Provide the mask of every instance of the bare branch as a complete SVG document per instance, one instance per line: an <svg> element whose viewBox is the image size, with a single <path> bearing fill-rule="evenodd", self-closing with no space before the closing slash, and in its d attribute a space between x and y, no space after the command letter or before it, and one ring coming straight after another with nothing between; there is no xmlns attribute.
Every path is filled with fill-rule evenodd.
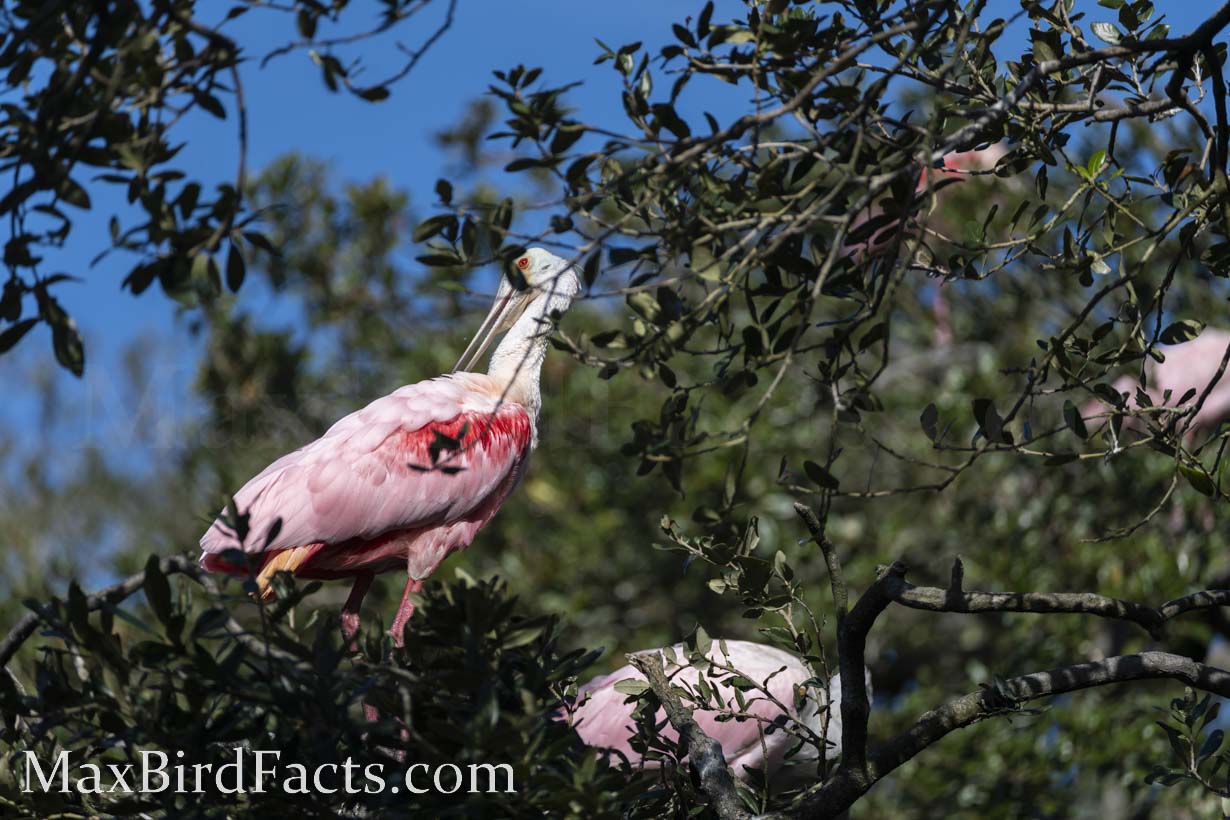
<svg viewBox="0 0 1230 820"><path fill-rule="evenodd" d="M1189 686L1224 697L1230 697L1230 672L1166 652L1144 652L1062 667L1013 678L969 694L922 715L912 727L877 749L868 761L866 783L842 768L803 803L797 816L804 818L832 818L842 813L876 782L951 732L1040 698L1111 684L1153 679L1178 680Z"/></svg>
<svg viewBox="0 0 1230 820"><path fill-rule="evenodd" d="M870 710L865 677L865 652L866 638L876 620L892 601L891 589L905 576L906 568L899 561L887 567L880 567L877 579L858 600L838 634L839 665L841 680L842 753L841 768L860 780L866 771L867 728Z"/></svg>
<svg viewBox="0 0 1230 820"><path fill-rule="evenodd" d="M885 587L895 602L912 609L971 614L993 612L1012 612L1042 614L1087 614L1135 623L1157 639L1167 620L1193 610L1230 605L1230 590L1204 590L1166 603L1156 608L1143 604L1086 592L996 592L964 591L958 583L947 589L932 587L917 587L905 581L903 576L886 579ZM958 558L953 569L954 579L961 574L961 562Z"/></svg>

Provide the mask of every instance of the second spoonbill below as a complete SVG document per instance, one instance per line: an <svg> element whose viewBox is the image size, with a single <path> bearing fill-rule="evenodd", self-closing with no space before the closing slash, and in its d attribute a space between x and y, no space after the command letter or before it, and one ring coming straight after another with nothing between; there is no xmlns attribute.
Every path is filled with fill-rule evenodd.
<svg viewBox="0 0 1230 820"><path fill-rule="evenodd" d="M674 684L696 691L702 672L724 709L695 708L693 715L699 728L718 742L734 776L747 780L749 767L762 770L766 775L783 774L796 763L811 762L810 773L814 775L820 742L825 744L827 760L837 760L841 753L840 675L833 675L826 690L800 658L774 647L746 640L714 640L706 656L712 665L701 669L687 663L688 653L681 643L671 648L683 667L669 663L662 649L633 653L639 655L657 651L666 663L665 672ZM630 664L607 675L597 677L579 687L575 704L568 717L583 742L604 754L627 760L634 770L659 768L658 761L645 758L630 745L636 734L633 705L614 685L625 679L644 680L644 675ZM746 710L739 709L731 682L734 669L754 687L743 692ZM679 737L660 708L654 722L664 724L660 736L673 740ZM724 714L744 711L747 717L741 720L729 719ZM871 693L870 670L865 671L868 697ZM800 743L802 736L814 741Z"/></svg>
<svg viewBox="0 0 1230 820"><path fill-rule="evenodd" d="M336 422L322 437L275 461L233 495L238 514L247 516L247 537L242 541L221 515L201 537L202 565L208 570L244 574L249 568L228 561L225 552L238 548L255 557L259 596L269 599L273 574L282 569L302 578L354 578L354 585L342 611L342 628L348 642L358 630L360 605L376 573L405 569L409 577L389 633L402 645L405 625L413 612L411 597L447 556L468 546L520 480L537 439L536 423L541 404L539 380L553 318L566 311L581 286L571 263L539 248L531 248L515 261L527 287L519 290L502 278L492 308L452 373L403 387ZM499 333L508 331L493 354L487 375L469 372Z"/></svg>

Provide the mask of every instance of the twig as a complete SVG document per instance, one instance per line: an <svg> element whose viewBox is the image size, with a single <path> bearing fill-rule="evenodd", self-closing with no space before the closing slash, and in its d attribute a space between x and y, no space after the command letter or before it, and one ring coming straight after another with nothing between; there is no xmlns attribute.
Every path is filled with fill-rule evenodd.
<svg viewBox="0 0 1230 820"><path fill-rule="evenodd" d="M86 598L87 610L91 612L121 603L144 586L146 576L143 570ZM0 643L0 668L6 669L12 658L24 643L37 629L43 618L36 612L27 612L13 627ZM231 636L260 657L276 659L289 662L302 663L298 658L257 638L232 618L228 617L224 626ZM181 555L163 558L159 564L161 572L165 575L183 574L189 577L204 587L210 594L218 594L220 590L216 582L191 558Z"/></svg>
<svg viewBox="0 0 1230 820"><path fill-rule="evenodd" d="M113 605L121 602L141 588L145 580L145 574L143 570L88 597L86 602L88 611L94 611L108 605ZM37 613L29 612L20 619L0 644L0 666L6 666L12 657L24 642L33 634L41 620ZM160 561L160 568L165 575L178 574L195 574L201 572L196 563L185 556L171 556Z"/></svg>

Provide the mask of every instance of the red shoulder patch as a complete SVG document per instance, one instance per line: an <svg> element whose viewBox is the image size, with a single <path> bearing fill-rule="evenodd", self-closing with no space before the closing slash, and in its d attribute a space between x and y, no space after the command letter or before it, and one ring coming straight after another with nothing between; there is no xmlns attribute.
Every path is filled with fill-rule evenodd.
<svg viewBox="0 0 1230 820"><path fill-rule="evenodd" d="M520 405L508 404L502 406L493 413L466 412L444 421L430 423L416 430L397 433L396 450L415 467L430 468L434 466L447 467L450 461L461 462L468 451L479 449L491 457L507 456L520 457L529 446L531 439L531 429L528 414Z"/></svg>

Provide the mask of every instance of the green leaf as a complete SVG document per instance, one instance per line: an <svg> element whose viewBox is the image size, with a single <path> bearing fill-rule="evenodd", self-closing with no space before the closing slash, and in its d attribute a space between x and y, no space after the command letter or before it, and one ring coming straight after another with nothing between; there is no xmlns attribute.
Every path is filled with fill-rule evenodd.
<svg viewBox="0 0 1230 820"><path fill-rule="evenodd" d="M544 163L542 159L537 158L521 157L510 162L503 168L507 172L515 172L531 168L543 167Z"/></svg>
<svg viewBox="0 0 1230 820"><path fill-rule="evenodd" d="M1105 149L1097 149L1090 158L1085 169L1091 177L1095 177L1101 170L1106 160L1107 153Z"/></svg>
<svg viewBox="0 0 1230 820"><path fill-rule="evenodd" d="M17 279L11 279L4 284L0 301L0 320L15 322L21 317L23 288Z"/></svg>
<svg viewBox="0 0 1230 820"><path fill-rule="evenodd" d="M577 124L566 124L558 128L550 144L550 151L554 154L562 154L569 150L585 133L584 126Z"/></svg>
<svg viewBox="0 0 1230 820"><path fill-rule="evenodd" d="M462 260L454 254L448 253L434 253L417 256L416 261L429 267L443 267L454 266L462 264Z"/></svg>
<svg viewBox="0 0 1230 820"><path fill-rule="evenodd" d="M1224 739L1225 735L1223 730L1217 729L1209 734L1202 746L1199 755L1200 760L1208 758L1219 750Z"/></svg>
<svg viewBox="0 0 1230 820"><path fill-rule="evenodd" d="M1203 322L1187 319L1174 322L1163 330L1160 336L1160 341L1164 344L1170 345L1179 344L1196 338L1203 330L1205 326Z"/></svg>
<svg viewBox="0 0 1230 820"><path fill-rule="evenodd" d="M979 398L972 401L974 419L979 425L980 431L987 440L993 443L1010 443L1010 437L1003 427L1003 421L990 399Z"/></svg>
<svg viewBox="0 0 1230 820"><path fill-rule="evenodd" d="M167 623L172 614L171 595L170 585L167 578L161 569L160 562L157 556L151 555L146 564L143 588L145 596L153 612L163 624Z"/></svg>
<svg viewBox="0 0 1230 820"><path fill-rule="evenodd" d="M934 403L930 403L925 407L920 416L920 424L925 435L934 443L938 434L938 411Z"/></svg>
<svg viewBox="0 0 1230 820"><path fill-rule="evenodd" d="M39 319L35 318L31 318L22 321L0 332L0 353L6 352L12 348L38 323Z"/></svg>
<svg viewBox="0 0 1230 820"><path fill-rule="evenodd" d="M275 256L279 256L281 254L264 234L254 231L245 231L242 235L245 240L260 249Z"/></svg>
<svg viewBox="0 0 1230 820"><path fill-rule="evenodd" d="M1095 36L1105 42L1114 45L1121 43L1122 36L1118 29L1114 24L1106 22L1092 22L1090 27Z"/></svg>
<svg viewBox="0 0 1230 820"><path fill-rule="evenodd" d="M583 280L586 288L592 287L598 276L600 271L601 257L601 250L596 250L585 259L582 268Z"/></svg>
<svg viewBox="0 0 1230 820"><path fill-rule="evenodd" d="M696 30L699 37L703 38L707 37L710 31L710 22L714 9L714 3L710 0L708 1L700 13L698 17Z"/></svg>
<svg viewBox="0 0 1230 820"><path fill-rule="evenodd" d="M1070 430L1079 438L1083 440L1088 437L1088 432L1078 408L1070 400L1064 402L1063 409L1063 415L1065 422Z"/></svg>
<svg viewBox="0 0 1230 820"><path fill-rule="evenodd" d="M53 341L53 347L57 361L66 369L78 377L83 376L84 364L84 352L82 340L74 320L61 311L49 319L52 325Z"/></svg>
<svg viewBox="0 0 1230 820"><path fill-rule="evenodd" d="M1049 29L1045 30L1033 29L1030 33L1035 61L1056 61L1063 50L1060 32L1056 29Z"/></svg>
<svg viewBox="0 0 1230 820"><path fill-rule="evenodd" d="M832 490L838 489L839 484L838 479L831 474L828 470L813 461L804 460L804 470L810 480L822 488Z"/></svg>
<svg viewBox="0 0 1230 820"><path fill-rule="evenodd" d="M66 605L69 622L80 636L89 633L88 617L89 613L87 598L76 581L70 582Z"/></svg>
<svg viewBox="0 0 1230 820"><path fill-rule="evenodd" d="M633 678L629 678L616 682L613 687L616 692L631 696L639 696L650 689L649 684L643 680Z"/></svg>
<svg viewBox="0 0 1230 820"><path fill-rule="evenodd" d="M1185 464L1179 464L1179 472L1185 477L1190 485L1198 492L1208 497L1213 497L1217 495L1216 485L1212 478L1203 469L1199 469Z"/></svg>
<svg viewBox="0 0 1230 820"><path fill-rule="evenodd" d="M453 187L449 181L442 178L437 180L435 187L435 191L442 204L447 207L451 205L453 194Z"/></svg>
<svg viewBox="0 0 1230 820"><path fill-rule="evenodd" d="M704 628L698 625L696 629L695 638L695 645L696 651L703 655L708 656L712 648L712 640Z"/></svg>
<svg viewBox="0 0 1230 820"><path fill-rule="evenodd" d="M226 263L226 270L225 274L227 286L232 293L237 292L241 286L246 276L246 265L242 253L233 241L229 248Z"/></svg>
<svg viewBox="0 0 1230 820"><path fill-rule="evenodd" d="M443 214L428 218L419 224L412 233L412 241L417 242L422 242L441 233L451 225L455 225L457 220L456 216L449 214Z"/></svg>
<svg viewBox="0 0 1230 820"><path fill-rule="evenodd" d="M390 92L387 87L378 85L360 89L355 91L355 94L366 101L377 102L386 99L390 96Z"/></svg>

